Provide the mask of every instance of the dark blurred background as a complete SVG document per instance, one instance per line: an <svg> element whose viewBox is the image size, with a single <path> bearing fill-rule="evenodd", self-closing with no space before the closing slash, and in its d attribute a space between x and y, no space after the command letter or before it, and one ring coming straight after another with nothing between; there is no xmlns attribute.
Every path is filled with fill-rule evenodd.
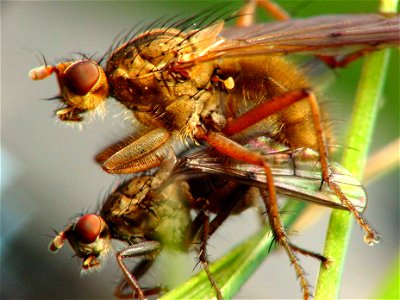
<svg viewBox="0 0 400 300"><path fill-rule="evenodd" d="M55 120L52 113L57 107L57 103L41 100L58 94L58 87L54 77L36 83L28 79L29 70L42 64L39 53L43 53L50 64L77 51L99 57L106 51L116 36L141 21L150 22L159 17L191 15L215 4L215 1L114 2L1 2L1 95L2 99L1 114L1 299L111 298L113 289L121 275L111 254L103 270L80 277L80 261L71 258L72 252L68 246L55 256L47 251L53 228L61 231L71 218L85 211L95 211L116 179L104 173L94 161L93 156L106 146L126 136L130 131L129 124L123 121L118 106L112 105L104 120L95 120L83 126L83 130L69 127ZM399 169L368 186L369 202L365 216L383 236L383 241L372 248L363 243L363 232L355 225L343 278L341 298L370 298L398 253L399 225ZM277 251L270 255L257 272L241 290L236 298L297 298L302 295L295 275L284 252ZM375 151L399 136L399 51L393 52L372 147ZM361 62L356 62L345 70L336 72L337 79L327 92L333 108L333 118L338 136L338 144L342 144L345 133L360 70ZM211 259L215 259L256 230L258 223L255 211L249 211L241 216L231 218L210 242ZM377 10L377 1L288 1L281 4L296 16L308 16L327 13L372 12ZM293 242L308 249L322 251L328 217L325 217L310 229L294 237ZM188 260L171 264L184 266L185 270L169 271L170 258L166 257L154 268L146 280L149 285L163 281L162 277L171 277L171 272L191 275L195 264L194 254ZM301 259L310 281L314 284L319 264L309 259ZM236 0L232 5L232 11L241 6Z"/></svg>

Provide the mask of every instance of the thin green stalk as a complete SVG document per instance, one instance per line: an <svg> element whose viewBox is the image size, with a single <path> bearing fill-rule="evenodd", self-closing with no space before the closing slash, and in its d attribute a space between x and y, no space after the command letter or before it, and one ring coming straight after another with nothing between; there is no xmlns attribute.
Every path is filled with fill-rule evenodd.
<svg viewBox="0 0 400 300"><path fill-rule="evenodd" d="M342 161L342 165L359 178L362 177L369 150L372 135L378 110L378 105L381 95L382 87L385 80L385 74L389 56L389 48L369 55L365 59L356 96L356 98L346 144L346 149L343 155ZM336 210L332 211L325 244L324 255L332 260L332 264L327 268L321 267L317 282L315 294L315 299L337 299L341 282L342 274L349 241L353 218L348 212ZM381 9L388 11L387 5L396 1L390 0L385 2ZM392 12L396 12L396 5L392 7Z"/></svg>

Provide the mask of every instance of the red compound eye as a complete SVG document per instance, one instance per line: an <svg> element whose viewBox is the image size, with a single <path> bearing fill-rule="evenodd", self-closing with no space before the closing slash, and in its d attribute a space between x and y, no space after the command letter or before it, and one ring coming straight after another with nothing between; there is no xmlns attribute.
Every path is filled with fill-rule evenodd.
<svg viewBox="0 0 400 300"><path fill-rule="evenodd" d="M66 87L72 92L77 95L83 96L87 94L93 87L96 83L100 75L97 65L91 61L83 61L72 64L66 71L63 76L63 81Z"/></svg>
<svg viewBox="0 0 400 300"><path fill-rule="evenodd" d="M101 226L101 221L100 217L94 214L88 214L83 216L76 222L76 223L74 227L74 231L78 240L86 244L88 244L94 242L99 235L100 234Z"/></svg>

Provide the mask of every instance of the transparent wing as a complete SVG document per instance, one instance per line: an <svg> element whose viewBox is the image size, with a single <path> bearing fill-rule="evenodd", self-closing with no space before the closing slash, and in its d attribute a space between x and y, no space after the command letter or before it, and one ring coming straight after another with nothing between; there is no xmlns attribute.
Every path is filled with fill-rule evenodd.
<svg viewBox="0 0 400 300"><path fill-rule="evenodd" d="M193 60L206 61L221 57L264 54L286 54L297 53L327 55L337 55L350 53L363 49L377 49L385 47L400 47L400 15L359 14L361 15L332 15L313 17L306 19L294 19L286 21L265 23L243 28L228 28L223 30L222 34L224 41Z"/></svg>
<svg viewBox="0 0 400 300"><path fill-rule="evenodd" d="M249 148L257 149L265 154L265 157L271 167L274 178L274 184L279 194L285 195L312 202L322 205L336 208L347 209L336 195L326 184L322 184L322 176L318 153L311 149L306 148L291 150L277 144L272 144L271 140L264 137L257 138L256 143L248 144ZM179 175L185 174L188 176L202 176L203 173L218 175L230 180L237 181L249 185L265 188L266 178L265 174L262 168L254 165L236 161L205 150L184 158L174 172ZM332 162L329 167L331 174L331 181L337 184L348 199L356 208L361 213L366 206L366 194L361 182L340 165ZM259 145L267 145L267 152L265 152L266 147L262 148Z"/></svg>

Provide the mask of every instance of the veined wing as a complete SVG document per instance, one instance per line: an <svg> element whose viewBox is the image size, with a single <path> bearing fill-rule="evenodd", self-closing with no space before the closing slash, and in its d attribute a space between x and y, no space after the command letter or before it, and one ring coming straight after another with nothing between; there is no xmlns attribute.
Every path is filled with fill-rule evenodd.
<svg viewBox="0 0 400 300"><path fill-rule="evenodd" d="M369 50L375 50L386 47L400 47L400 15L362 14L358 15L330 15L313 17L305 19L293 19L285 21L265 23L242 28L228 28L223 30L221 34L224 40L201 55L193 59L193 62L200 61L206 61L222 57L265 54L289 54L293 53L327 55L342 55L364 49Z"/></svg>
<svg viewBox="0 0 400 300"><path fill-rule="evenodd" d="M274 184L278 193L300 199L313 202L325 206L343 209L348 209L341 202L337 195L327 185L322 183L322 175L318 152L308 148L292 150L288 149L282 150L283 145L280 150L265 153L265 157L271 168L274 178ZM200 176L204 176L204 174L211 174L218 175L229 180L232 180L256 187L265 188L266 184L266 178L263 168L254 165L236 161L205 150L190 156L183 158L174 171L175 175ZM329 169L331 173L330 178L333 183L337 184L355 208L361 213L366 207L366 193L360 181L351 174L343 167L336 163L330 163ZM268 138L262 142L268 141Z"/></svg>

